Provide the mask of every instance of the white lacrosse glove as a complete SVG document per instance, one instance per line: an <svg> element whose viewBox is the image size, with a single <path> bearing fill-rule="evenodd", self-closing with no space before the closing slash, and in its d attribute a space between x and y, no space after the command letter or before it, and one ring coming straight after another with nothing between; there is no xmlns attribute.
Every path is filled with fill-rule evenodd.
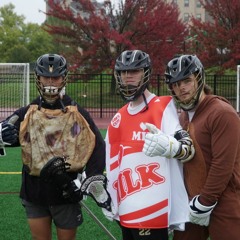
<svg viewBox="0 0 240 240"><path fill-rule="evenodd" d="M194 148L192 140L188 132L184 130L180 130L176 132L175 131L174 137L165 134L154 125L149 123L145 123L145 126L150 132L146 134L145 138L145 142L143 147L143 151L145 155L153 157L156 156L161 156L169 158L176 158L182 163L184 163L190 160L194 157L195 153L195 148Z"/></svg>
<svg viewBox="0 0 240 240"><path fill-rule="evenodd" d="M181 145L175 138L169 135L164 134L163 132L154 125L149 123L145 123L146 128L150 131L146 134L145 138L145 142L142 150L145 154L146 155L152 157L156 156L160 156L164 157L171 158L175 157L178 152Z"/></svg>
<svg viewBox="0 0 240 240"><path fill-rule="evenodd" d="M198 201L200 195L197 195L190 201L189 206L189 216L190 222L203 226L208 226L209 224L210 219L210 215L212 212L217 203L217 201L214 205L210 206L205 206L200 203L199 200Z"/></svg>

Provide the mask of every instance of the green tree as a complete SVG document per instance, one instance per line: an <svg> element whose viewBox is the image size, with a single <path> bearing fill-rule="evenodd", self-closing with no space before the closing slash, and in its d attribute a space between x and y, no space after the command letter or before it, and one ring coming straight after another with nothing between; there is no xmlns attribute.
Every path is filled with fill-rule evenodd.
<svg viewBox="0 0 240 240"><path fill-rule="evenodd" d="M191 31L193 35L197 36L198 47L197 51L198 55L203 61L205 66L208 67L220 66L221 69L225 69L229 68L236 69L236 65L240 63L240 19L239 15L240 11L240 0L204 0L206 1L200 0L203 6L211 18L210 22L203 22L193 18L193 25Z"/></svg>
<svg viewBox="0 0 240 240"><path fill-rule="evenodd" d="M13 4L9 4L0 8L0 34L1 38L0 43L0 48L1 62L11 62L15 63L30 62L34 62L38 56L48 52L54 52L57 50L55 45L53 42L52 37L37 24L30 23L26 24L24 22L25 17L22 15L18 15L14 12L14 8L15 8Z"/></svg>

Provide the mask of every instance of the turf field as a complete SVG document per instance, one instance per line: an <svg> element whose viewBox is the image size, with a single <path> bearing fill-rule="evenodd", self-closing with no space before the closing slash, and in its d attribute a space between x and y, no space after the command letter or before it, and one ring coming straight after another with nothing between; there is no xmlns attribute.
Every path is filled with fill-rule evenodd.
<svg viewBox="0 0 240 240"><path fill-rule="evenodd" d="M22 166L21 157L21 150L20 146L15 148L7 148L6 151L7 155L3 157L0 157L0 228L0 240L31 240L31 236L24 210L19 197L19 193L21 182L21 170ZM78 229L77 236L77 240L112 240L93 219L89 215L83 208L83 214L84 222ZM116 240L121 240L121 234L120 229L116 222L111 222L104 217L101 210L89 196L84 202L87 206L112 234ZM53 240L57 240L55 229L53 226ZM100 130L104 138L107 130Z"/></svg>
<svg viewBox="0 0 240 240"><path fill-rule="evenodd" d="M20 146L15 148L6 148L7 156L0 158L0 230L0 240L31 240L31 236L27 222L24 210L21 204L19 196L19 192L21 181L21 169L22 165L21 160L21 150ZM84 239L85 240L107 240L111 239L87 213L83 208L83 215L84 221L82 225L78 228L77 237L78 240ZM117 240L120 240L121 238L120 230L117 224L106 219L102 213L101 209L97 206L93 200L89 198L84 202L89 208L100 220L104 225L112 234ZM53 226L53 240L57 240L55 230ZM105 130L101 130L102 135L105 136Z"/></svg>

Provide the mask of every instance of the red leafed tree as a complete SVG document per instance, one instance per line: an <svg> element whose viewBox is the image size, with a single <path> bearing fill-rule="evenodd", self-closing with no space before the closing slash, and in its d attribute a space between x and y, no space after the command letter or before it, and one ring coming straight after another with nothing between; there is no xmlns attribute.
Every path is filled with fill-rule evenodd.
<svg viewBox="0 0 240 240"><path fill-rule="evenodd" d="M118 6L113 6L110 1L105 1L101 9L90 1L82 0L72 0L71 6L65 3L70 1L63 0L61 5L52 0L48 1L50 9L47 14L51 18L45 25L45 30L54 36L57 42L60 46L64 46L62 54L66 57L71 64L72 70L81 68L86 72L99 72L112 68L117 57L122 51L129 49L140 49L149 53L153 63L153 68L156 73L163 73L166 62L171 59L174 55L182 51L184 35L186 32L184 24L179 19L179 13L177 8L171 4L166 4L164 0L120 0ZM76 11L72 11L73 4Z"/></svg>
<svg viewBox="0 0 240 240"><path fill-rule="evenodd" d="M198 20L194 19L193 20L192 34L197 36L198 44L198 55L202 60L206 67L220 66L222 70L227 68L231 68L236 69L236 65L240 63L240 0L207 0L203 1L200 1L212 19L210 22L202 22Z"/></svg>

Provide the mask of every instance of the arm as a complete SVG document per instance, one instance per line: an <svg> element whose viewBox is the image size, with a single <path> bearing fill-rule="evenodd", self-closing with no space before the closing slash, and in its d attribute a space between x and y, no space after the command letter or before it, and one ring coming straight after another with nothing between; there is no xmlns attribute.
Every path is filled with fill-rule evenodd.
<svg viewBox="0 0 240 240"><path fill-rule="evenodd" d="M103 173L105 169L105 142L99 130L91 117L87 111L79 107L78 106L79 111L86 120L88 123L92 131L95 135L95 147L93 152L88 162L87 162L85 171L87 176L90 176Z"/></svg>
<svg viewBox="0 0 240 240"><path fill-rule="evenodd" d="M204 144L203 140L200 139L199 145L202 146L202 150L205 158L206 159L206 163L209 167L208 175L204 186L201 192L200 200L201 204L210 205L217 201L222 195L226 188L230 186L234 189L239 181L238 175L239 169L238 160L240 145L239 147L240 135L240 123L239 119L236 114L229 112L219 112L217 116L212 116L210 128L211 128L211 133L208 135L211 136L211 142ZM209 148L205 147L208 143ZM231 184L235 184L232 187ZM211 149L211 152L208 151Z"/></svg>
<svg viewBox="0 0 240 240"><path fill-rule="evenodd" d="M159 129L154 125L149 123L144 124L149 131L150 132L146 134L145 138L145 142L143 147L143 151L145 155L153 157L156 156L160 156L170 158L176 158L181 162L183 163L188 161L192 159L195 153L195 151L192 140L189 135L187 131L183 130L180 130L175 133L174 137L165 134Z"/></svg>
<svg viewBox="0 0 240 240"><path fill-rule="evenodd" d="M224 199L225 192L229 187L234 189L236 186L235 176L238 176L239 168L237 162L238 161L236 156L239 156L239 135L240 137L239 118L233 111L228 111L226 107L223 112L222 108L213 107L209 109L215 109L209 116L208 121L201 120L203 123L201 127L195 130L196 135L207 165L209 169L205 183L199 195L193 197L189 205L190 217L191 222L201 225L208 226L211 214L218 201L221 202L222 195ZM202 134L208 132L207 138ZM231 208L228 210L231 215Z"/></svg>
<svg viewBox="0 0 240 240"><path fill-rule="evenodd" d="M80 181L78 178L74 180L67 174L67 170L70 168L70 164L69 164L65 161L66 159L62 157L54 157L47 162L42 169L40 173L40 178L45 182L53 182L57 187L63 191L63 196L68 199L72 202L78 202L82 199L82 195L80 191L80 185L81 187Z"/></svg>
<svg viewBox="0 0 240 240"><path fill-rule="evenodd" d="M78 202L82 200L84 194L92 197L95 201L99 207L104 208L108 211L111 211L111 199L109 194L107 190L107 179L104 175L100 174L91 176L92 177L84 178L81 176L84 174L78 174L78 178L73 180L68 176L67 171L70 167L70 164L66 162L63 157L54 157L47 162L44 166L41 171L40 176L45 182L52 182L61 189L63 190L63 196L68 199L72 202Z"/></svg>

